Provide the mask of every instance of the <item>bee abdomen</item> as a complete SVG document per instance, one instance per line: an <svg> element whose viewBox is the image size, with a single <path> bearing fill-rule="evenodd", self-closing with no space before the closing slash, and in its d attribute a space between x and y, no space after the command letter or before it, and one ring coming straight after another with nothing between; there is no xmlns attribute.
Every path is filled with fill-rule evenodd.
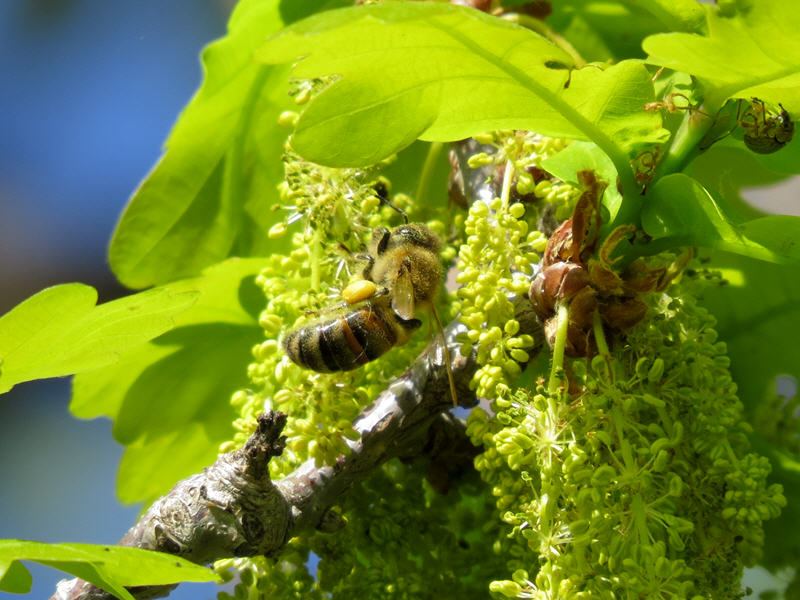
<svg viewBox="0 0 800 600"><path fill-rule="evenodd" d="M382 355L395 345L397 338L394 330L379 311L372 310L368 305L357 310L330 320L311 324L291 331L285 335L282 344L286 353L292 361L301 366L319 372L349 371L356 368Z"/></svg>

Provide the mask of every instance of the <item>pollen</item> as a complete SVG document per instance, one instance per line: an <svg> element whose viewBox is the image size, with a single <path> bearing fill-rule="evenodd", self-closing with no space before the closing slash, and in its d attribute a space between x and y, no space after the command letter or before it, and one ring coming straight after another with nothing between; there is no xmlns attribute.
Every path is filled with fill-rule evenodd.
<svg viewBox="0 0 800 600"><path fill-rule="evenodd" d="M376 284L374 282L367 280L358 280L349 284L341 293L343 300L348 304L353 304L365 300L370 297L376 292L377 288Z"/></svg>

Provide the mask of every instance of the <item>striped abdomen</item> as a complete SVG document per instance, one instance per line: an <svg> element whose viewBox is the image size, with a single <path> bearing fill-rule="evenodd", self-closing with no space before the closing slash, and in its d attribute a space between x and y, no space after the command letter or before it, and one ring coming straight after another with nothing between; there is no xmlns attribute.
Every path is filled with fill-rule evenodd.
<svg viewBox="0 0 800 600"><path fill-rule="evenodd" d="M398 322L394 323L388 322L395 317L389 310L386 316L383 311L370 304L366 304L348 313L338 315L330 319L316 322L288 332L282 342L283 348L291 360L300 366L320 372L348 371L356 368L384 354L398 342L397 327L414 329L419 326L419 321Z"/></svg>

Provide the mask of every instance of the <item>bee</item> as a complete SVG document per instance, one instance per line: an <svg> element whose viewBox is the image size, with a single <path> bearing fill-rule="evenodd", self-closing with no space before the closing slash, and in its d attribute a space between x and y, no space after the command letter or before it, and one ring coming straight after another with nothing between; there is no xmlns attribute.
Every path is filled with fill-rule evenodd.
<svg viewBox="0 0 800 600"><path fill-rule="evenodd" d="M415 315L421 310L429 310L434 316L444 339L443 328L433 302L443 282L444 272L439 256L441 245L439 238L424 225L413 223L401 225L393 229L379 228L374 231L367 253L356 257L366 263L361 279L347 286L342 293L343 302L324 311L324 315L318 319L289 331L283 336L282 345L288 357L299 366L323 373L353 370L381 356L394 347L406 344L422 323ZM451 392L455 404L455 389L446 342L443 345Z"/></svg>

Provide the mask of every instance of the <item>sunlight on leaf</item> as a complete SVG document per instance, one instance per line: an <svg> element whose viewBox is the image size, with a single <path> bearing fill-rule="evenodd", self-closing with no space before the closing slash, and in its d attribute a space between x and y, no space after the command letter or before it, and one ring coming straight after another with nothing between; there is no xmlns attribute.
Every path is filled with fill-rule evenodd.
<svg viewBox="0 0 800 600"><path fill-rule="evenodd" d="M151 501L168 490L177 480L199 470L214 460L219 443L231 437L234 411L229 402L232 392L247 385L246 366L252 357L251 348L263 338L263 330L258 326L257 317L265 302L263 295L252 280L264 265L264 259L229 259L205 270L202 276L165 285L163 289L176 293L192 290L199 296L195 305L177 318L173 330L149 343L122 354L118 364L80 374L74 378L70 411L79 418L111 417L114 421L114 437L127 446L123 459L126 478L120 477L119 493L124 502Z"/></svg>
<svg viewBox="0 0 800 600"><path fill-rule="evenodd" d="M703 290L702 301L717 318L720 337L726 342L731 360L731 369L738 386L741 400L750 405L759 402L765 395L767 386L772 385L779 374L790 374L800 379L800 345L793 342L800 337L800 267L770 264L735 255L715 253L712 257L712 267L722 269L730 284L723 287L709 287Z"/></svg>
<svg viewBox="0 0 800 600"><path fill-rule="evenodd" d="M265 43L256 56L266 63L281 63L305 56L292 70L295 77L337 76L337 80L311 102L298 123L291 143L307 159L336 166L369 164L397 152L417 138L433 141L452 141L491 129L528 129L550 136L593 140L622 171L629 171L627 156L636 146L664 141L666 133L657 114L642 109L654 97L651 76L639 61L624 61L607 69L591 65L577 71L563 68L572 64L569 54L531 31L479 12L441 3L389 3L333 11L296 23Z"/></svg>
<svg viewBox="0 0 800 600"><path fill-rule="evenodd" d="M613 164L603 152L593 143L577 141L570 144L562 151L542 161L542 167L549 173L564 181L579 187L580 184L577 173L584 170L592 170L599 176L600 180L608 183L617 181L617 172ZM616 215L622 199L616 185L608 185L603 196L603 205L608 209L611 221Z"/></svg>
<svg viewBox="0 0 800 600"><path fill-rule="evenodd" d="M189 290L153 290L136 294L96 306L97 293L92 287L76 283L47 288L23 302L0 319L0 357L2 364L0 375L0 393L8 391L19 382L72 374L93 369L118 361L122 352L140 345L172 328L176 316L190 307L197 299L197 294Z"/></svg>
<svg viewBox="0 0 800 600"><path fill-rule="evenodd" d="M781 215L760 218L737 225L733 224L708 192L699 182L684 174L673 174L662 178L648 191L647 201L642 212L642 224L646 233L656 239L674 239L674 246L691 245L718 249L775 263L800 263L800 247L796 241L800 232L800 218Z"/></svg>
<svg viewBox="0 0 800 600"><path fill-rule="evenodd" d="M266 254L271 242L265 234L279 216L268 208L277 198L277 184L283 177L281 156L288 131L277 126L277 118L281 111L293 106L286 92L286 70L281 68L266 67L253 61L253 52L268 34L282 27L276 1L245 0L238 4L230 20L228 35L207 47L203 53L205 79L200 89L182 113L165 144L165 153L131 198L116 229L109 250L111 268L122 283L133 288L141 288L197 274L205 267L223 259L235 252L240 255Z"/></svg>
<svg viewBox="0 0 800 600"><path fill-rule="evenodd" d="M18 561L27 560L55 568L85 580L119 598L133 600L133 596L122 586L155 585L167 585L187 581L205 582L218 581L218 577L213 571L176 556L143 549L117 546L105 546L86 544L49 544L38 542L18 540L0 540L0 591L23 593L30 591L31 578L26 568Z"/></svg>
<svg viewBox="0 0 800 600"><path fill-rule="evenodd" d="M643 47L649 55L648 62L697 76L706 88L706 101L711 110L716 110L729 98L746 98L757 97L769 103L782 103L792 116L800 114L800 47L797 43L797 35L800 30L800 3L781 0L760 0L733 17L722 16L718 9L709 9L708 24L709 36L686 33L669 33L653 35L644 41Z"/></svg>

